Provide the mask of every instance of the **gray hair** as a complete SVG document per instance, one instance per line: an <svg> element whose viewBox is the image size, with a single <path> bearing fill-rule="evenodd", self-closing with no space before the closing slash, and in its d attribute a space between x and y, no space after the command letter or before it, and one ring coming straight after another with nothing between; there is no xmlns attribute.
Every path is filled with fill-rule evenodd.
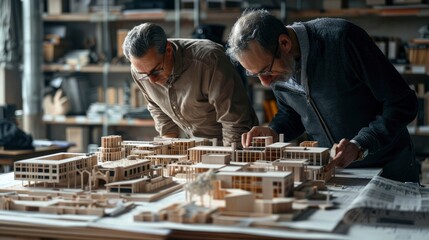
<svg viewBox="0 0 429 240"><path fill-rule="evenodd" d="M234 25L229 36L227 44L227 53L233 61L237 61L237 55L248 49L249 42L256 40L267 53L276 54L275 51L279 35L284 34L288 35L287 30L284 24L266 10L260 9L261 10L246 9Z"/></svg>
<svg viewBox="0 0 429 240"><path fill-rule="evenodd" d="M151 23L144 23L134 27L131 31L129 31L126 37L122 46L125 57L129 60L131 56L139 58L145 55L150 48L155 47L159 54L164 54L166 50L167 38L165 33L163 29L159 26L155 24Z"/></svg>

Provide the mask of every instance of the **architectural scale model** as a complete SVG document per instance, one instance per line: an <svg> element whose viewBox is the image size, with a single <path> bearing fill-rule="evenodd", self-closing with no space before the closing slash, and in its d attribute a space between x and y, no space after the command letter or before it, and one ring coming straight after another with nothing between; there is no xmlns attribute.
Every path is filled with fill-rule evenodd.
<svg viewBox="0 0 429 240"><path fill-rule="evenodd" d="M94 167L97 163L97 156L77 153L60 153L15 162L14 167L15 179L18 180L27 181L29 186L32 181L35 187L37 183L43 183L43 187L47 187L49 183L54 188L57 186L65 186L68 188L72 187L77 188L82 186L77 186L77 181L82 175L80 174L86 171L91 172ZM79 183L84 184L83 180Z"/></svg>
<svg viewBox="0 0 429 240"><path fill-rule="evenodd" d="M319 206L324 209L332 206L329 201L329 196L319 193L318 190L324 190L324 180L330 177L329 173L325 175L322 164L329 162L329 150L325 148L317 148L317 142L305 142L301 147L287 147L291 144L277 143L272 143L271 138L258 138L253 141L256 146L241 150L234 149L236 147L200 146L189 149L189 160L176 162L167 166L170 175L179 174L186 176L188 184L184 187L187 194L188 204L174 204L157 212L151 212L145 211L134 216L136 221L163 221L205 223L211 218L206 215L210 214L214 224L239 224L249 218L269 220L271 225L278 221L292 220L308 206ZM289 196L295 196L301 199L306 198L323 201L316 204L309 202L294 209L291 205L295 200ZM203 200L205 195L214 201L221 200L224 204L215 210L212 206L207 207ZM192 201L192 195L199 195L199 205ZM295 190L294 181L302 182ZM263 160L268 152L271 161Z"/></svg>
<svg viewBox="0 0 429 240"><path fill-rule="evenodd" d="M231 147L216 146L217 139L174 139L157 138L153 141L123 141L121 136L114 135L102 137L101 146L95 154L73 153L62 153L15 162L15 179L23 181L18 194L0 190L0 209L7 210L32 211L60 214L84 214L101 216L118 211L109 199L114 199L118 206L128 206L134 201L144 199L143 194L158 194L147 198L151 201L183 186L175 180L183 178L187 202L170 205L156 212L144 211L134 216L135 221L170 221L184 223L194 223L237 224L249 217L259 219L257 223L274 224L278 221L292 220L310 204L293 207L293 203L302 199L327 200L327 196L318 192L324 188L324 181L331 177L330 172L325 173L323 168L330 160L330 149L317 147L317 142L304 142L299 146L293 146L289 143L279 142L273 143L272 137L255 137L250 148L238 149L234 143ZM65 189L75 192L71 198ZM37 195L34 190L45 193Z"/></svg>
<svg viewBox="0 0 429 240"><path fill-rule="evenodd" d="M4 193L0 193L0 210L18 211L35 212L55 214L91 215L100 216L112 216L124 211L132 206L133 202L126 202L122 199L112 196L104 194L89 194L82 192L59 192L47 191L43 192L39 191L21 191L21 193L12 192Z"/></svg>
<svg viewBox="0 0 429 240"><path fill-rule="evenodd" d="M99 162L113 161L121 159L124 157L124 152L121 146L122 138L123 137L116 135L112 135L114 136L106 136L101 138L101 146L99 149L98 158L99 156Z"/></svg>

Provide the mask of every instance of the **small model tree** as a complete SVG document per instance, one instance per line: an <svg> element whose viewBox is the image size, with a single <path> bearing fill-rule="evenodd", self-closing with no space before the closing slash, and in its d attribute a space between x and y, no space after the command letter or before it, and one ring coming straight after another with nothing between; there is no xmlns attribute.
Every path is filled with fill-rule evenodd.
<svg viewBox="0 0 429 240"><path fill-rule="evenodd" d="M200 196L201 205L204 206L204 195L208 193L210 193L213 188L212 183L212 181L216 179L216 176L214 170L210 170L206 172L198 175L195 181L191 182L186 185L185 186L185 190L189 196L190 197L189 201L192 201L192 195L196 195Z"/></svg>

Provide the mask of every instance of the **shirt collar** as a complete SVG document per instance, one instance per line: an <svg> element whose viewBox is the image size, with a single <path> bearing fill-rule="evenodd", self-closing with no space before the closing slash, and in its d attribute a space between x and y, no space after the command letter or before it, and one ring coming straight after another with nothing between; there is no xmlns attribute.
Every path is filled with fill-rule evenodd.
<svg viewBox="0 0 429 240"><path fill-rule="evenodd" d="M174 83L175 78L176 79L182 74L184 66L183 65L184 61L183 60L183 50L181 46L174 41L169 40L170 44L171 43L173 50L173 67L172 74L171 78Z"/></svg>
<svg viewBox="0 0 429 240"><path fill-rule="evenodd" d="M307 74L306 70L307 66L307 61L310 47L309 42L307 31L304 25L300 22L297 22L290 26L295 32L296 33L300 48L301 61L301 82L303 83L307 81Z"/></svg>

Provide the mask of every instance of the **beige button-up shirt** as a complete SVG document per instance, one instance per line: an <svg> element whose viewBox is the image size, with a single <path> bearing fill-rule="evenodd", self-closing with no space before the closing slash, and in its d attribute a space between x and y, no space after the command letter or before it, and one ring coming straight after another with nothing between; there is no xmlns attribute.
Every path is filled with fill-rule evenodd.
<svg viewBox="0 0 429 240"><path fill-rule="evenodd" d="M240 145L241 141L241 134L250 130L254 126L259 124L240 77L229 59L225 54L222 46L207 40L181 39L169 39L173 46L174 52L174 69L172 75L165 85L152 84L148 81L137 81L136 73L131 67L131 72L134 80L139 87L148 103L148 109L155 121L155 127L161 136L170 133L179 133L179 127L189 137L217 138L218 142L227 146L234 142Z"/></svg>

